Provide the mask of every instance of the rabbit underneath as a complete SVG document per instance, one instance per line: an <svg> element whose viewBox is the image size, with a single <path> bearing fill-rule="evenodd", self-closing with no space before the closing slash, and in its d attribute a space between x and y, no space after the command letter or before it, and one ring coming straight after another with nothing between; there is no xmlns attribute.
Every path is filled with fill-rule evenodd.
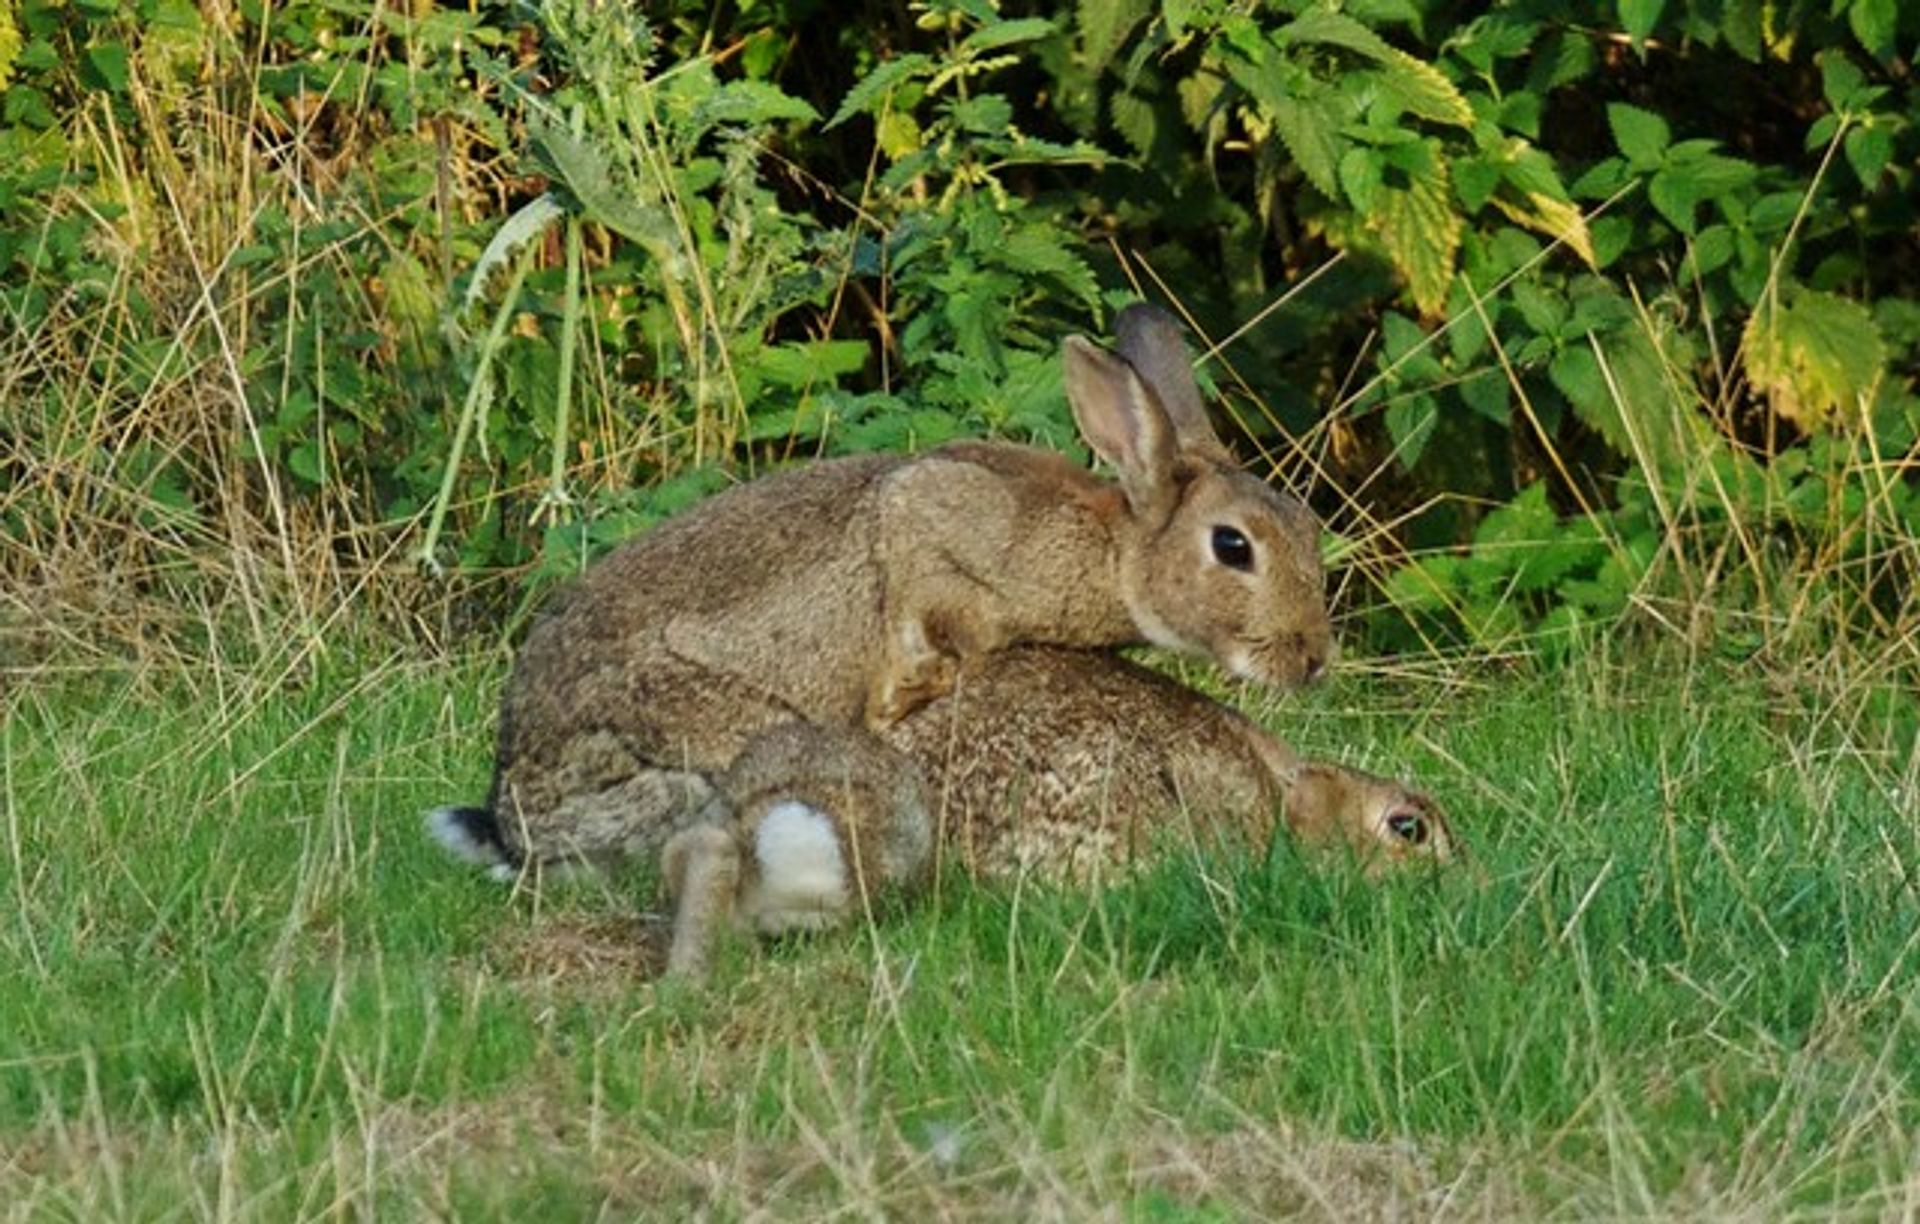
<svg viewBox="0 0 1920 1224"><path fill-rule="evenodd" d="M1017 642L1095 648L1144 641L1211 657L1240 677L1285 687L1317 678L1333 652L1314 520L1303 504L1239 470L1210 428L1176 323L1155 308L1135 305L1119 314L1115 354L1075 336L1064 346L1065 386L1082 437L1118 474L1110 483L1055 454L1007 444L966 441L916 456L869 456L819 462L732 488L617 549L585 573L532 629L516 660L501 704L493 782L485 808L441 808L429 819L446 848L507 878L521 870L651 859L702 879L729 871L713 828L738 836L736 808L719 782L758 738L791 722L834 731L843 747L950 691L968 665ZM860 751L879 760L887 750L875 741ZM820 835L842 829L828 811Z"/></svg>
<svg viewBox="0 0 1920 1224"><path fill-rule="evenodd" d="M1084 881L1131 869L1175 845L1260 851L1275 836L1289 836L1304 846L1353 854L1369 873L1409 864L1451 862L1463 851L1434 801L1399 783L1344 766L1305 760L1251 719L1167 677L1107 652L1017 646L977 662L952 693L928 703L881 733L884 745L862 731L786 723L756 738L716 783L733 820L705 822L665 852L662 875L677 910L668 965L698 973L728 930L768 933L829 927L866 908L881 889L915 890L938 865L987 878L1029 873L1056 880Z"/></svg>
<svg viewBox="0 0 1920 1224"><path fill-rule="evenodd" d="M1261 845L1280 831L1309 846L1345 848L1373 867L1408 861L1447 862L1457 854L1453 833L1434 802L1404 785L1340 765L1308 761L1247 717L1152 670L1105 652L1024 646L1003 652L968 672L957 690L887 729L883 738L916 761L928 780L927 805L937 813L937 851L972 874L990 876L1032 871L1056 878L1081 878L1134 864L1172 836L1212 845Z"/></svg>

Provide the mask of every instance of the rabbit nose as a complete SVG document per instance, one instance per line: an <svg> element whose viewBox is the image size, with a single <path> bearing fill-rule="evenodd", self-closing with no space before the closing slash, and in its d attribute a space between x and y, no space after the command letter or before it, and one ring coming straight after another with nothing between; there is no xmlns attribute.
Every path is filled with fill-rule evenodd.
<svg viewBox="0 0 1920 1224"><path fill-rule="evenodd" d="M1304 659L1303 676L1303 682L1307 684L1315 684L1324 678L1327 668L1327 657L1319 652L1308 656Z"/></svg>

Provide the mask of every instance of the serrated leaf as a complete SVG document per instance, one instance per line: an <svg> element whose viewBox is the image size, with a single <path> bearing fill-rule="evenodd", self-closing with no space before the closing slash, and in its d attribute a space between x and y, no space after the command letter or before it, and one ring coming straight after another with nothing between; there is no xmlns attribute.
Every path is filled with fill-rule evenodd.
<svg viewBox="0 0 1920 1224"><path fill-rule="evenodd" d="M1273 38L1278 45L1285 46L1298 43L1338 46L1383 63L1397 51L1379 35L1352 17L1328 8L1316 8L1307 12L1275 31Z"/></svg>
<svg viewBox="0 0 1920 1224"><path fill-rule="evenodd" d="M1472 109L1458 89L1434 66L1394 46L1351 16L1329 9L1313 9L1280 28L1272 37L1278 45L1310 44L1336 46L1367 57L1383 67L1380 85L1405 111L1429 120L1460 126L1472 125Z"/></svg>
<svg viewBox="0 0 1920 1224"><path fill-rule="evenodd" d="M1608 123L1619 149L1635 170L1646 170L1660 165L1671 142L1671 129L1661 116L1626 103L1610 103L1607 108Z"/></svg>
<svg viewBox="0 0 1920 1224"><path fill-rule="evenodd" d="M1722 30L1727 43L1738 55L1752 63L1759 62L1763 49L1763 13L1769 0L1729 0L1722 22Z"/></svg>
<svg viewBox="0 0 1920 1224"><path fill-rule="evenodd" d="M1699 201L1689 177L1683 172L1663 170L1654 175L1648 185L1648 198L1655 208L1667 221L1684 234L1692 234L1695 228L1695 211Z"/></svg>
<svg viewBox="0 0 1920 1224"><path fill-rule="evenodd" d="M1861 303L1830 293L1802 288L1783 294L1784 304L1763 303L1750 320L1743 341L1746 374L1755 389L1769 397L1776 412L1804 429L1812 430L1840 416L1858 412L1879 381L1886 359L1885 346L1870 312Z"/></svg>
<svg viewBox="0 0 1920 1224"><path fill-rule="evenodd" d="M1051 20L1037 16L1006 20L998 20L975 31L962 41L960 47L963 52L975 54L1044 38L1054 33L1055 27Z"/></svg>
<svg viewBox="0 0 1920 1224"><path fill-rule="evenodd" d="M1871 54L1877 57L1887 55L1891 50L1899 20L1899 0L1851 0L1847 7L1850 27L1862 46Z"/></svg>
<svg viewBox="0 0 1920 1224"><path fill-rule="evenodd" d="M1290 157L1315 188L1332 200L1340 197L1336 166L1349 143L1339 132L1351 115L1350 105L1336 93L1301 73L1286 75L1265 64L1235 57L1226 60L1229 77L1251 97L1260 115L1270 123Z"/></svg>
<svg viewBox="0 0 1920 1224"><path fill-rule="evenodd" d="M1843 52L1833 49L1819 58L1823 95L1829 106L1836 111L1848 110L1852 98L1865 84L1864 74Z"/></svg>
<svg viewBox="0 0 1920 1224"><path fill-rule="evenodd" d="M1637 50L1642 48L1646 39L1657 24L1664 8L1665 0L1619 0L1619 9L1623 27Z"/></svg>
<svg viewBox="0 0 1920 1224"><path fill-rule="evenodd" d="M638 243L659 259L678 244L671 219L657 206L637 199L631 189L616 182L616 173L604 149L551 123L529 122L535 150L564 189L576 199L587 217ZM548 196L543 198L557 211L559 205ZM540 224L550 223L555 216L543 216ZM508 226L521 216L517 213Z"/></svg>
<svg viewBox="0 0 1920 1224"><path fill-rule="evenodd" d="M1077 24L1081 34L1082 46L1091 72L1098 73L1103 70L1139 23L1152 14L1151 0L1080 0L1077 9Z"/></svg>
<svg viewBox="0 0 1920 1224"><path fill-rule="evenodd" d="M1491 200L1494 206L1515 222L1562 242L1592 268L1598 267L1592 239L1580 209L1572 203L1536 192L1521 193L1504 184Z"/></svg>
<svg viewBox="0 0 1920 1224"><path fill-rule="evenodd" d="M876 143L891 162L895 161L921 148L923 144L923 134L920 124L909 112L898 110L888 110L877 120L875 136Z"/></svg>
<svg viewBox="0 0 1920 1224"><path fill-rule="evenodd" d="M1424 453L1438 421L1439 406L1432 396L1419 394L1391 402L1384 411L1384 421L1394 444L1394 455L1405 469L1413 467Z"/></svg>
<svg viewBox="0 0 1920 1224"><path fill-rule="evenodd" d="M1499 188L1502 176L1502 168L1499 162L1489 157L1472 157L1454 161L1452 166L1455 190L1464 208L1470 213L1476 212L1487 204Z"/></svg>
<svg viewBox="0 0 1920 1224"><path fill-rule="evenodd" d="M1472 107L1454 85L1435 67L1405 52L1394 49L1386 62L1381 83L1383 90L1407 112L1431 121L1463 127L1473 124Z"/></svg>
<svg viewBox="0 0 1920 1224"><path fill-rule="evenodd" d="M489 283L495 273L509 264L527 244L540 238L550 226L565 216L565 210L551 193L544 193L514 212L497 229L475 265L462 304L462 311L469 310L483 298Z"/></svg>
<svg viewBox="0 0 1920 1224"><path fill-rule="evenodd" d="M1014 121L1012 104L999 94L983 93L953 103L948 112L958 130L992 135L1005 133Z"/></svg>
<svg viewBox="0 0 1920 1224"><path fill-rule="evenodd" d="M1338 169L1339 181L1354 209L1363 215L1370 212L1382 181L1382 167L1377 151L1365 146L1353 146L1341 157Z"/></svg>
<svg viewBox="0 0 1920 1224"><path fill-rule="evenodd" d="M1380 189L1376 208L1370 219L1384 249L1406 279L1413 301L1425 314L1437 314L1443 305L1452 279L1464 223L1451 204L1451 193L1445 164L1436 156L1431 156L1423 169L1406 172L1405 187L1389 182Z"/></svg>
<svg viewBox="0 0 1920 1224"><path fill-rule="evenodd" d="M929 69L931 61L925 54L914 53L897 57L881 64L851 88L823 130L830 130L859 113L869 113L884 105L887 97L894 88Z"/></svg>
<svg viewBox="0 0 1920 1224"><path fill-rule="evenodd" d="M1313 186L1330 198L1339 198L1338 167L1344 142L1325 110L1290 98L1274 98L1267 113L1282 141L1295 163Z"/></svg>
<svg viewBox="0 0 1920 1224"><path fill-rule="evenodd" d="M1849 163L1864 187L1870 189L1876 186L1892 157L1893 145L1891 134L1884 128L1863 126L1852 129L1843 140L1843 149Z"/></svg>
<svg viewBox="0 0 1920 1224"><path fill-rule="evenodd" d="M719 87L703 101L700 109L702 121L754 125L782 121L815 122L819 117L818 112L807 102L789 95L766 81L736 80Z"/></svg>
<svg viewBox="0 0 1920 1224"><path fill-rule="evenodd" d="M1030 227L1017 230L1005 237L992 251L993 262L1014 272L1050 276L1089 307L1098 301L1099 289L1097 278L1085 260L1068 247L1061 245L1058 232L1048 227Z"/></svg>
<svg viewBox="0 0 1920 1224"><path fill-rule="evenodd" d="M1159 111L1154 105L1131 91L1119 90L1112 95L1109 104L1110 117L1115 128L1129 144L1136 154L1144 158L1151 152L1157 142L1159 131Z"/></svg>
<svg viewBox="0 0 1920 1224"><path fill-rule="evenodd" d="M128 85L128 53L124 43L110 42L87 48L85 54L86 62L107 90L116 93L124 93Z"/></svg>

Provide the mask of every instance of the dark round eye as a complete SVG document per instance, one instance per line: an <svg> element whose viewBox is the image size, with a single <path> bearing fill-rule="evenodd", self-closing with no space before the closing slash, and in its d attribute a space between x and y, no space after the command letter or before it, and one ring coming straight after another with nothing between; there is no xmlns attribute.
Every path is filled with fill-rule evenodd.
<svg viewBox="0 0 1920 1224"><path fill-rule="evenodd" d="M1423 845L1428 841L1429 833L1427 822L1418 815L1401 811L1389 816L1386 823L1390 832L1403 841L1416 846Z"/></svg>
<svg viewBox="0 0 1920 1224"><path fill-rule="evenodd" d="M1216 526L1212 529L1211 542L1213 554L1220 563L1235 570L1251 572L1254 561L1253 546L1242 532L1230 526Z"/></svg>

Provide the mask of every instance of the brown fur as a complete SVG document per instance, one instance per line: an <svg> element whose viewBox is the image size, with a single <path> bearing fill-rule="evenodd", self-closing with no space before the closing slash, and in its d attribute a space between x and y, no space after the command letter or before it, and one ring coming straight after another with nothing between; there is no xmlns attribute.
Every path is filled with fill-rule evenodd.
<svg viewBox="0 0 1920 1224"><path fill-rule="evenodd" d="M1211 843L1263 844L1283 821L1286 831L1307 845L1347 847L1373 862L1451 858L1456 850L1451 832L1432 801L1402 785L1345 767L1306 761L1250 720L1164 676L1109 654L1018 647L970 668L953 694L925 707L885 733L889 742L918 761L930 782L929 804L938 815L940 849L976 875L1035 870L1054 876L1078 876L1128 864L1171 836ZM1399 834L1387 822L1402 816Z"/></svg>
<svg viewBox="0 0 1920 1224"><path fill-rule="evenodd" d="M503 697L495 777L485 817L506 860L538 866L672 855L674 872L724 890L749 887L738 856L743 837L738 811L719 780L758 736L790 723L855 735L886 730L951 690L965 666L1021 642L1091 649L1143 640L1211 656L1242 677L1285 686L1308 681L1324 668L1332 649L1313 519L1299 503L1236 469L1208 426L1175 324L1156 311L1132 307L1118 319L1119 357L1076 338L1066 344L1066 386L1082 433L1120 479L1102 481L1055 455L997 443L963 442L918 457L880 456L826 461L733 488L622 547L591 569L528 636ZM1237 569L1216 556L1219 531L1236 530L1254 547L1254 564ZM878 757L885 749L872 741L850 751Z"/></svg>

